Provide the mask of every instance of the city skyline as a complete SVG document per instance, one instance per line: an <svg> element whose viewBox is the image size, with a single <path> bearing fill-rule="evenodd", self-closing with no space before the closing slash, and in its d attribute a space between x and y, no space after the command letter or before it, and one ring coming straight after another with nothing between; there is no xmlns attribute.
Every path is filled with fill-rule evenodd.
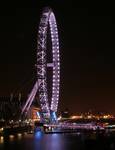
<svg viewBox="0 0 115 150"><path fill-rule="evenodd" d="M0 83L0 95L10 95L10 93L16 94L20 92L25 96L25 95L29 94L36 77L36 70L35 66L36 60L36 53L37 31L40 17L40 13L43 7L50 4L55 14L57 21L58 25L60 45L61 65L61 89L60 94L59 110L67 108L74 112L80 112L91 109L102 110L106 110L111 112L115 114L115 92L114 94L115 86L115 62L114 58L115 54L114 51L115 47L114 42L115 42L114 33L115 32L114 25L114 14L113 10L108 7L107 8L94 6L85 6L80 5L76 6L74 1L70 2L60 1L55 1L51 0L50 3L34 1L32 5L25 5L20 2L20 5L14 7L10 7L4 11L0 15L1 20L0 39L1 42L0 47L1 52L0 61L1 74Z"/></svg>

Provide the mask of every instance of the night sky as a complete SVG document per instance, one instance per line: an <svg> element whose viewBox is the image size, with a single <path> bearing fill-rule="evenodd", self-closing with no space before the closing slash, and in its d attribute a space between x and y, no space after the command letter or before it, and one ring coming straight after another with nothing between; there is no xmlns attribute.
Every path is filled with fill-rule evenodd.
<svg viewBox="0 0 115 150"><path fill-rule="evenodd" d="M65 108L69 108L70 111L74 113L87 111L90 109L98 111L106 111L111 112L115 114L115 46L115 14L114 9L112 5L106 4L80 4L74 1L54 0L50 1L40 0L33 0L25 2L17 1L14 3L11 1L8 3L1 4L0 15L0 96L8 96L12 93L17 94L20 92L24 95L28 95L36 78L35 64L36 62L36 51L37 31L39 23L40 17L40 12L44 6L51 6L55 14L57 21L59 33L61 62L61 90L60 95L59 110L63 110Z"/></svg>

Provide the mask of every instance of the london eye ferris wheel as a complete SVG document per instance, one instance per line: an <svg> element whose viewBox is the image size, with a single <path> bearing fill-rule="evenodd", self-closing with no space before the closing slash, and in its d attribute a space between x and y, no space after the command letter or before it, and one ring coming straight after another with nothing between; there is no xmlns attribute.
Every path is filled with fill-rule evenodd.
<svg viewBox="0 0 115 150"><path fill-rule="evenodd" d="M42 113L44 118L47 118L56 119L56 114L55 114L57 111L59 98L60 78L60 58L59 45L58 30L55 16L51 8L47 7L45 7L42 12L40 22L38 31L37 46L37 59L36 63L37 71L37 80L25 104L22 109L22 113L27 112L29 109L37 93L38 93L39 97L40 104ZM48 52L47 41L49 35L50 37L51 46L50 50L51 58L50 62L48 62ZM51 93L50 100L48 95L49 94L48 83L48 79L49 77L51 81L52 79L52 84L50 92ZM47 72L49 68L52 72L52 74L49 74L50 76L48 77L48 73ZM48 30L51 33L49 34L48 35Z"/></svg>

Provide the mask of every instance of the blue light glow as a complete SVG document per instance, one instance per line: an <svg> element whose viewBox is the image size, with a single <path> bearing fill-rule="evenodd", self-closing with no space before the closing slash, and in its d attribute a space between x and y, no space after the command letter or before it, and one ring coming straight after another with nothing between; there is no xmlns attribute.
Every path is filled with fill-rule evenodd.
<svg viewBox="0 0 115 150"><path fill-rule="evenodd" d="M41 131L37 131L36 133L35 131L35 138L37 139L41 139L43 134Z"/></svg>
<svg viewBox="0 0 115 150"><path fill-rule="evenodd" d="M37 112L37 117L40 118L40 114L41 113Z"/></svg>
<svg viewBox="0 0 115 150"><path fill-rule="evenodd" d="M52 121L56 121L57 119L56 112L51 112L51 119Z"/></svg>

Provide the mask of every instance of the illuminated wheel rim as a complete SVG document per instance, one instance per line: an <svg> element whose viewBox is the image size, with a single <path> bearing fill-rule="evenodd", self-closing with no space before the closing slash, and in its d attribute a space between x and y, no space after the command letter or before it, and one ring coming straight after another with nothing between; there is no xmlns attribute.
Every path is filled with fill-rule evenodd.
<svg viewBox="0 0 115 150"><path fill-rule="evenodd" d="M53 112L57 112L59 97L60 78L60 61L59 50L59 46L58 31L55 17L53 11L50 9L52 8L45 8L42 13L38 32L37 49L37 73L38 85L39 97L41 108L41 110L45 116L46 117L50 117L50 113ZM51 101L51 105L49 105L48 95L47 82L47 67L51 67L52 69L53 74L52 81L52 92ZM51 63L47 63L47 37L48 27L50 30L51 39L52 47L52 61Z"/></svg>

